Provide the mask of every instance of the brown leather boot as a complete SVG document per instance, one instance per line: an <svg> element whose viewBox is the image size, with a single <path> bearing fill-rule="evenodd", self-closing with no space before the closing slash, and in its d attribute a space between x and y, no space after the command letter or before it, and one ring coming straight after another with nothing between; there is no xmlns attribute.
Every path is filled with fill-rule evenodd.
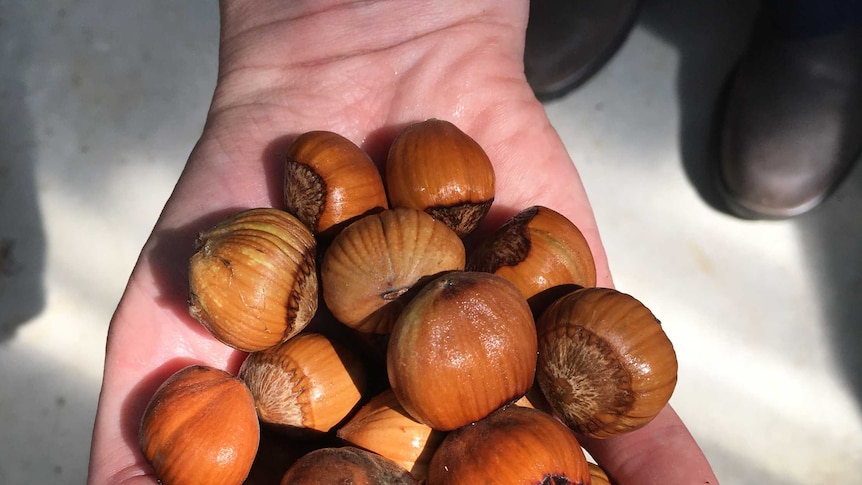
<svg viewBox="0 0 862 485"><path fill-rule="evenodd" d="M620 47L636 21L640 0L535 0L530 3L530 15L526 33L525 60L525 73L528 81L538 99L545 101L561 97L577 87L603 66Z"/></svg>
<svg viewBox="0 0 862 485"><path fill-rule="evenodd" d="M847 30L834 34L810 37L788 38L764 28L756 34L735 75L729 97L722 135L720 175L724 195L730 209L740 217L756 219L780 219L799 215L818 205L839 183L862 151L862 29Z"/></svg>

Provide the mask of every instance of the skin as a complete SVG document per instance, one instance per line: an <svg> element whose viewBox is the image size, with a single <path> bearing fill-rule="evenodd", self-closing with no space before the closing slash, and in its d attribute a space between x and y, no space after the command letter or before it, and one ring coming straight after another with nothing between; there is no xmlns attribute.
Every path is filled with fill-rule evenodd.
<svg viewBox="0 0 862 485"><path fill-rule="evenodd" d="M380 164L396 131L409 123L433 117L451 120L486 149L497 173L497 197L484 227L494 227L519 210L534 204L548 205L571 219L586 234L598 266L598 285L613 286L590 205L571 159L525 80L522 61L528 4L525 0L439 0L434 2L223 0L219 77L205 129L139 258L110 325L103 382L92 442L89 483L157 483L137 446L137 432L143 410L158 385L175 371L191 363L201 363L236 372L245 355L218 342L187 314L187 262L192 253L195 235L231 212L249 207L281 206L282 155L292 139L304 131L325 129L340 133L361 146ZM718 483L698 445L669 406L643 430L600 442L583 440L584 445L620 485Z"/></svg>

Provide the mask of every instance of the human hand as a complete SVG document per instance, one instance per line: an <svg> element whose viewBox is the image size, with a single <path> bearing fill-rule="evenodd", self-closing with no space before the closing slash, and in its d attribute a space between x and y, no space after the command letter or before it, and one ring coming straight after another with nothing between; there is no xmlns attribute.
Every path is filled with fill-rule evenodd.
<svg viewBox="0 0 862 485"><path fill-rule="evenodd" d="M228 214L247 207L281 207L283 160L279 157L293 137L308 130L329 130L345 136L364 148L377 161L383 160L389 143L400 128L413 122L433 117L450 120L476 140L487 152L497 172L496 200L485 222L494 227L522 208L543 204L567 216L580 228L591 245L598 270L598 286L613 286L607 263L584 189L565 149L523 77L523 46L528 6L525 0L402 2L391 0L346 3L333 0L283 2L276 0L222 1L222 27L218 83L203 133L138 260L110 326L103 383L93 437L89 483L157 483L139 450L136 434L144 408L158 385L174 372L191 363L200 363L236 372L245 355L218 342L187 314L187 268L196 235ZM668 407L644 429L603 441L582 439L583 444L620 485L700 483L717 483L705 458L677 415Z"/></svg>

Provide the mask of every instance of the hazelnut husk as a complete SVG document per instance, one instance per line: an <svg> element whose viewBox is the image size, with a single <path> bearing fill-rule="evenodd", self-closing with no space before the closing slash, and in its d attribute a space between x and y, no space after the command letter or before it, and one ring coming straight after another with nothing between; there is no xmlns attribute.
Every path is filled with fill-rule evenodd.
<svg viewBox="0 0 862 485"><path fill-rule="evenodd" d="M528 300L543 292L563 285L583 287L592 287L596 285L596 268L589 245L578 227L563 215L545 206L533 206L519 212L477 247L468 257L467 266L469 270L491 272L503 277L517 286Z"/></svg>
<svg viewBox="0 0 862 485"><path fill-rule="evenodd" d="M316 312L318 301L318 284L315 259L316 243L309 229L287 212L269 208L257 208L243 211L227 218L208 231L201 233L197 241L197 250L190 260L189 273L190 292L189 301L189 313L205 326L218 340L236 349L251 352L271 347L299 333L308 323Z"/></svg>
<svg viewBox="0 0 862 485"><path fill-rule="evenodd" d="M419 485L420 482L410 475L411 474L389 459L368 451L349 446L322 448L311 452L302 457L291 466L281 480L281 485L310 485L333 484L368 485Z"/></svg>
<svg viewBox="0 0 862 485"><path fill-rule="evenodd" d="M184 484L241 484L248 475L257 452L260 436L260 429L251 394L240 380L226 372L202 365L193 365L176 372L161 385L151 399L144 413L139 433L140 446L144 456L152 466L159 481L165 485Z"/></svg>
<svg viewBox="0 0 862 485"><path fill-rule="evenodd" d="M290 146L286 155L284 182L284 200L286 211L294 215L311 229L314 234L329 241L343 226L363 215L389 208L381 175L376 165L366 153L347 138L329 131L312 131L301 134Z"/></svg>
<svg viewBox="0 0 862 485"><path fill-rule="evenodd" d="M359 402L366 388L366 372L360 359L347 347L321 334L315 333L303 333L283 343L268 349L250 354L240 368L239 377L245 382L254 398L255 405L261 422L288 431L310 430L325 433L343 420Z"/></svg>
<svg viewBox="0 0 862 485"><path fill-rule="evenodd" d="M515 484L589 484L590 480L587 461L580 445L573 432L563 424L551 416L538 410L516 406L506 406L474 424L450 432L439 446L430 463L426 485L438 485L484 483Z"/></svg>
<svg viewBox="0 0 862 485"><path fill-rule="evenodd" d="M446 224L462 237L473 231L488 212L495 195L495 174L489 157L479 144L451 122L435 119L431 119L405 127L391 144L386 164L385 177L386 190L392 207L407 207L425 211Z"/></svg>
<svg viewBox="0 0 862 485"><path fill-rule="evenodd" d="M391 389L387 389L373 398L359 409L349 421L336 432L338 437L358 447L371 451L394 461L407 470L416 478L420 480L425 479L428 463L436 448L442 440L445 434L419 422L409 416L400 404Z"/></svg>
<svg viewBox="0 0 862 485"><path fill-rule="evenodd" d="M528 304L519 290L506 280L490 273L472 272L451 272L433 279L406 305L394 326L387 351L387 370L390 384L401 405L416 420L438 430L451 430L483 418L496 409L526 393L533 382L536 359L536 329Z"/></svg>
<svg viewBox="0 0 862 485"><path fill-rule="evenodd" d="M466 258L463 242L451 229L422 211L404 208L397 208L364 217L348 226L334 239L324 255L321 264L321 284L325 303L336 319L349 327L368 333L389 333L403 305L411 295L410 290L429 278L446 271L463 270Z"/></svg>
<svg viewBox="0 0 862 485"><path fill-rule="evenodd" d="M574 430L594 438L605 438L640 428L652 420L670 399L677 380L677 359L672 345L653 313L634 297L610 288L583 288L575 291L557 300L542 315L537 322L539 351L536 379L548 402L559 417Z"/></svg>

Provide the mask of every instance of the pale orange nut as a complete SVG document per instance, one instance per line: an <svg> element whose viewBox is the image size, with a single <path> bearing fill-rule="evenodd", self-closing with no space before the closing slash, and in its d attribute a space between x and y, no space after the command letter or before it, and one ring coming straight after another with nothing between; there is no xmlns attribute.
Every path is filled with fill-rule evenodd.
<svg viewBox="0 0 862 485"><path fill-rule="evenodd" d="M190 260L189 277L190 288L189 313L204 325L217 339L234 348L245 351L258 351L275 345L295 335L307 325L317 310L318 296L318 283L316 269L316 242L309 229L293 216L283 211L267 208L256 208L235 214L199 236L196 251Z"/></svg>
<svg viewBox="0 0 862 485"><path fill-rule="evenodd" d="M418 422L409 416L400 404L390 388L370 400L342 427L337 432L338 437L352 444L379 454L394 461L409 471L415 477L421 480L426 477L428 462L445 434L434 430L428 426Z"/></svg>
<svg viewBox="0 0 862 485"><path fill-rule="evenodd" d="M338 232L342 227L360 216L389 208L382 179L377 167L367 154L347 138L329 131L312 131L301 134L291 145L286 155L284 186L284 199L286 210L297 217L316 234L328 240Z"/></svg>
<svg viewBox="0 0 862 485"><path fill-rule="evenodd" d="M249 473L259 445L260 431L252 397L242 381L222 370L196 365L179 370L162 384L151 399L143 416L140 432L140 446L144 456L152 466L160 482L165 485L195 485L199 484L236 485L243 483Z"/></svg>
<svg viewBox="0 0 862 485"><path fill-rule="evenodd" d="M324 301L336 319L350 327L367 333L388 333L405 302L412 294L407 293L425 279L447 271L463 270L465 262L465 251L463 243L453 231L424 212L413 209L398 208L367 216L346 227L333 241L325 253L321 265L321 279Z"/></svg>
<svg viewBox="0 0 862 485"><path fill-rule="evenodd" d="M488 211L495 197L495 174L489 157L479 144L451 122L435 119L431 119L408 126L402 130L391 145L386 166L386 188L392 207L407 207L425 211L446 224L462 237L474 230Z"/></svg>
<svg viewBox="0 0 862 485"><path fill-rule="evenodd" d="M553 303L537 321L539 354L536 377L540 388L557 415L573 429L590 437L605 438L637 429L649 423L669 401L677 380L677 360L672 344L652 312L632 296L608 288L587 288L574 291Z"/></svg>

